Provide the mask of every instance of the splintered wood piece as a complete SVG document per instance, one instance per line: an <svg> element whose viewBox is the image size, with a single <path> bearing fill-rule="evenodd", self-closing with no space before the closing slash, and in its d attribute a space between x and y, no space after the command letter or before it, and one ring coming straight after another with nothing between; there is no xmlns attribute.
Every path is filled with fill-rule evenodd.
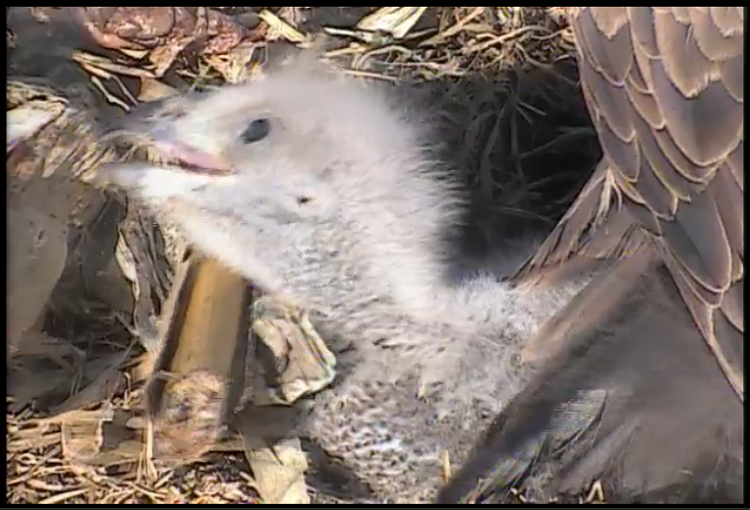
<svg viewBox="0 0 750 510"><path fill-rule="evenodd" d="M310 322L307 312L288 303L276 296L264 295L253 301L251 320L252 332L257 335L258 367L248 363L248 368L258 373L246 373L246 380L263 375L263 384L256 384L256 390L252 396L253 403L258 406L277 404L291 405L303 396L314 394L326 387L332 382L336 374L336 358Z"/></svg>
<svg viewBox="0 0 750 510"><path fill-rule="evenodd" d="M159 461L171 464L193 460L212 447L219 437L237 399L230 386L241 389L248 338L247 311L251 292L244 280L215 261L193 254L178 269L173 288L166 305L161 337L162 346L146 391L148 408L154 422L154 454Z"/></svg>
<svg viewBox="0 0 750 510"><path fill-rule="evenodd" d="M138 420L135 412L115 411L105 408L97 410L74 410L64 414L60 418L62 451L64 458L69 462L81 468L90 467L114 466L138 461L143 451L143 429L138 427Z"/></svg>
<svg viewBox="0 0 750 510"><path fill-rule="evenodd" d="M298 438L290 438L282 441L273 448L255 450L251 449L246 450L247 459L253 470L254 478L254 487L258 492L263 502L267 504L310 504L310 499L304 477L308 464L306 456L302 449Z"/></svg>

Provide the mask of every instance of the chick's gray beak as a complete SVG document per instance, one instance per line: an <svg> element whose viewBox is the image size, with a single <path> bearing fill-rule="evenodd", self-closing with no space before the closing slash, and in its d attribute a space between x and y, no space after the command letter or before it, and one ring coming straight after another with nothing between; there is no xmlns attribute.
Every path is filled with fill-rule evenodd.
<svg viewBox="0 0 750 510"><path fill-rule="evenodd" d="M179 120L179 116L164 109L170 99L143 104L129 113L109 122L105 129L105 137L117 143L134 146L144 146L158 153L158 160L167 166L193 173L218 176L232 174L234 170L221 154L213 153L184 140L176 130L175 125Z"/></svg>

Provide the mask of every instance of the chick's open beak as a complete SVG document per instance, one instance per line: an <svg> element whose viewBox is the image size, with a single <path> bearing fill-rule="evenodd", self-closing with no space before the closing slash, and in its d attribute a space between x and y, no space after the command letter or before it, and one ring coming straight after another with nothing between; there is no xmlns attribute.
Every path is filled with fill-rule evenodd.
<svg viewBox="0 0 750 510"><path fill-rule="evenodd" d="M179 115L165 108L166 100L145 104L110 124L105 136L117 143L122 143L133 148L146 147L156 152L155 158L149 157L159 164L193 173L216 176L233 174L234 170L221 154L213 153L182 139L175 128L175 123L179 121Z"/></svg>
<svg viewBox="0 0 750 510"><path fill-rule="evenodd" d="M219 155L212 154L206 151L202 151L181 142L168 134L159 133L152 137L152 147L167 159L171 163L186 171L202 174L213 175L227 175L233 173L233 168Z"/></svg>

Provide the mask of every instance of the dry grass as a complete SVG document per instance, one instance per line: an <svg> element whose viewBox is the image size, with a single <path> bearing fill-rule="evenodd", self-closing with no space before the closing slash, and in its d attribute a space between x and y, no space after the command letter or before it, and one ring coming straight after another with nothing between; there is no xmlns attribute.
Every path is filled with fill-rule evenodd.
<svg viewBox="0 0 750 510"><path fill-rule="evenodd" d="M527 7L519 8L447 7L429 9L399 38L386 30L365 33L355 27L362 14L348 21L352 14L328 8L219 8L231 15L257 17L259 22L273 25L264 41L257 42L247 54L247 62L265 59L277 40L308 46L314 33L326 32L325 56L346 67L353 74L416 85L424 89L443 113L443 131L451 157L474 192L476 205L485 227L506 233L515 230L518 224L552 225L562 213L598 158L598 149L577 88L570 29L558 24L559 12L555 8ZM135 503L248 503L256 500L246 462L241 452L214 453L199 462L155 474L140 462L113 464L96 468L75 466L63 450L63 419L47 419L63 409L89 409L142 416L141 388L145 377L138 347L121 356L131 340L117 321L109 321L110 332L89 328L89 338L111 338L111 343L86 341L72 325L62 327L64 338L75 338L86 356L67 371L36 362L20 369L31 370L38 382L24 400L6 400L7 494L8 503L99 503L106 504ZM227 76L226 58L223 76L214 60L179 57L174 75L190 81L195 86L221 84ZM107 77L99 74L99 85ZM126 97L122 104L134 102Z"/></svg>
<svg viewBox="0 0 750 510"><path fill-rule="evenodd" d="M254 502L257 498L252 488L252 481L247 473L246 464L241 454L213 454L202 461L185 467L162 472L157 480L151 480L140 466L111 466L104 468L93 468L72 465L63 455L61 425L36 417L30 410L15 414L7 413L7 473L6 496L8 504L233 504Z"/></svg>

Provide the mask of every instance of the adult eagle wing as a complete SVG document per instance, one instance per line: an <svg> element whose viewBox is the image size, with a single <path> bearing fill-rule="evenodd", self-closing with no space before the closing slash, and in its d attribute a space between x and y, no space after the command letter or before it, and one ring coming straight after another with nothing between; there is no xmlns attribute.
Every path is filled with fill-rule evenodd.
<svg viewBox="0 0 750 510"><path fill-rule="evenodd" d="M665 262L690 313L734 390L744 401L743 335L744 225L743 107L744 67L744 7L571 7L570 18L575 33L582 88L604 152L603 160L575 203L533 258L520 270L519 278L532 280L547 268L579 255L606 257L615 254L623 257L646 241L654 246Z"/></svg>

